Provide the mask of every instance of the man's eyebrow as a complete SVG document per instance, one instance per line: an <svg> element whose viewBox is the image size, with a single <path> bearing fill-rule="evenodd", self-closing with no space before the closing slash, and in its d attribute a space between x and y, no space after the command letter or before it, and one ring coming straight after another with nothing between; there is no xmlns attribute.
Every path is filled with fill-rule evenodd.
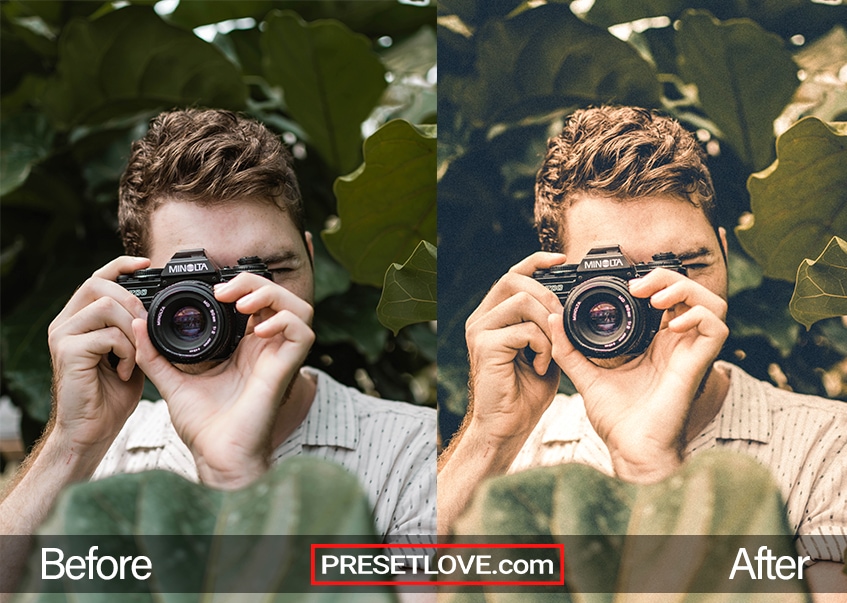
<svg viewBox="0 0 847 603"><path fill-rule="evenodd" d="M705 247L700 247L699 249L682 252L677 254L677 258L682 262L688 261L690 260L703 258L712 255L712 251Z"/></svg>
<svg viewBox="0 0 847 603"><path fill-rule="evenodd" d="M282 263L294 260L299 260L298 254L293 251L286 251L274 254L263 258L263 262L267 265Z"/></svg>

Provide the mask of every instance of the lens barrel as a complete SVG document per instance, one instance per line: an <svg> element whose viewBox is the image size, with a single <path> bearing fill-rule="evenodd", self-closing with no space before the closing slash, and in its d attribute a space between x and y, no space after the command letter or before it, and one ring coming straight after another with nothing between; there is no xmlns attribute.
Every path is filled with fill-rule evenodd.
<svg viewBox="0 0 847 603"><path fill-rule="evenodd" d="M626 280L613 276L599 276L587 280L575 286L570 292L564 304L564 330L575 348L588 357L607 358L625 355L639 355L648 347L654 333L651 329L652 325L651 308L647 300L631 297Z"/></svg>
<svg viewBox="0 0 847 603"><path fill-rule="evenodd" d="M232 342L234 305L216 301L211 285L200 281L186 280L171 285L159 291L152 300L148 316L148 332L153 344L160 353L171 362L189 364L211 360L228 355Z"/></svg>

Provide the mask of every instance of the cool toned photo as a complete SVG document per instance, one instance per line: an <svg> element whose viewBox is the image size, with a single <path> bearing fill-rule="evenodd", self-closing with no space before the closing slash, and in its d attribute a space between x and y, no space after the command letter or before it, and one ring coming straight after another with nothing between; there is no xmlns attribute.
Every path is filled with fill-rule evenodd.
<svg viewBox="0 0 847 603"><path fill-rule="evenodd" d="M99 575L146 576L123 586L144 592L240 592L340 596L310 585L310 543L417 544L435 540L435 300L436 184L434 7L375 2L357 7L291 3L126 3L24 3L4 4L3 94L14 89L16 102L3 105L3 393L19 412L22 463L4 472L0 502L0 583L4 592L81 591L98 585L76 583L80 562ZM349 590L362 600L395 600L390 584ZM54 47L36 43L22 24L38 22L58 38ZM7 70L6 43L20 51L17 71ZM117 543L106 535L133 535Z"/></svg>

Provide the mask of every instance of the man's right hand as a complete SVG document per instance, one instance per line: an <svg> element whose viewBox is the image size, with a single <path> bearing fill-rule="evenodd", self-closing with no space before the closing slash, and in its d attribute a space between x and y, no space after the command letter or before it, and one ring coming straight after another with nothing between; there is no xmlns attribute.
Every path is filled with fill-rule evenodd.
<svg viewBox="0 0 847 603"><path fill-rule="evenodd" d="M99 463L140 399L145 375L135 367L135 345L131 327L132 319L147 315L141 301L115 282L118 275L149 267L149 259L120 257L97 271L75 293L47 330L54 374L54 406L47 432L0 495L0 536L33 534L49 512L62 489L72 483L90 478ZM8 540L8 546L0 547L0 581L11 593L22 574L30 545L29 538ZM111 351L120 359L115 369L109 364L108 355Z"/></svg>
<svg viewBox="0 0 847 603"><path fill-rule="evenodd" d="M548 323L549 315L562 313L562 307L556 295L532 278L532 272L565 262L565 255L541 252L530 256L514 266L494 286L466 322L466 335L470 361L470 375L471 421L489 436L498 439L526 439L554 397L559 383L560 370L552 360L552 338Z"/></svg>
<svg viewBox="0 0 847 603"><path fill-rule="evenodd" d="M479 482L485 478L505 473L534 427L555 396L560 377L560 369L552 360L552 339L548 318L553 314L561 315L563 310L557 296L532 278L533 271L566 262L563 254L539 252L516 264L493 287L466 323L466 335L471 367L468 411L463 425L439 460L438 489L438 533L447 533L468 503Z"/></svg>
<svg viewBox="0 0 847 603"><path fill-rule="evenodd" d="M142 372L136 368L134 338L131 326L133 319L146 317L146 311L138 298L115 282L118 276L148 267L149 259L122 256L100 268L78 289L47 330L54 374L54 405L51 437L58 439L81 455L94 447L102 456L140 400L144 380ZM111 352L120 360L114 369L108 361Z"/></svg>

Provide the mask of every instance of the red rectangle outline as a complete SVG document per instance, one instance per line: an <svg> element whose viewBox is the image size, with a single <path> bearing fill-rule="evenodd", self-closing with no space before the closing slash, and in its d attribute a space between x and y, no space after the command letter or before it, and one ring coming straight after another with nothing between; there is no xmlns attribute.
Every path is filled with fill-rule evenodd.
<svg viewBox="0 0 847 603"><path fill-rule="evenodd" d="M430 586L435 587L444 586L564 586L564 544L435 544L314 544L310 545L310 554L311 586ZM460 548L492 548L496 549L505 548L515 549L526 548L535 548L558 549L560 553L560 579L556 581L404 581L398 580L376 581L316 581L316 550L319 548L347 549L370 548Z"/></svg>

